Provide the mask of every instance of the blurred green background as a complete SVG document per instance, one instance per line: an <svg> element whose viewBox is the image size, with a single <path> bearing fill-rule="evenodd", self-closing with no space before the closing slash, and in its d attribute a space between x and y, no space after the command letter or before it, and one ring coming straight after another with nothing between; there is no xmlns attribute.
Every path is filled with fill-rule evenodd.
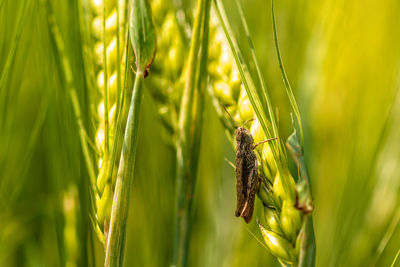
<svg viewBox="0 0 400 267"><path fill-rule="evenodd" d="M400 247L400 21L400 2L396 0L373 1L341 0L298 1L278 0L276 6L278 31L284 63L300 107L306 133L305 150L315 204L314 222L317 244L317 266L390 266ZM103 256L102 246L93 232L89 217L88 177L81 152L78 131L62 72L60 59L49 31L44 0L0 0L0 266L102 266ZM254 220L249 226L234 216L235 196L234 171L224 159L233 160L234 154L209 98L207 99L197 188L195 193L193 234L190 247L189 266L278 266L277 262L254 236L261 238ZM150 94L146 91L143 105L139 143L129 218L125 266L168 266L172 255L175 153L165 138ZM281 132L287 137L291 128L289 103L286 98L273 45L270 1L246 0L244 7L264 75L272 94L273 104L278 108ZM84 50L79 31L78 9L79 1L54 1L52 6L66 46L87 129L93 129L90 118L86 117L88 106L83 63ZM244 40L234 4L225 0L231 21L239 38ZM256 214L262 216L260 209Z"/></svg>

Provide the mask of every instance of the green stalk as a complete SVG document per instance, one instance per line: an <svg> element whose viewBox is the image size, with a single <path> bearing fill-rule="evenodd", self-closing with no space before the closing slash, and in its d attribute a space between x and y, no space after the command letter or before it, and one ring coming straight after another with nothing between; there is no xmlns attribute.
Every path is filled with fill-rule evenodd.
<svg viewBox="0 0 400 267"><path fill-rule="evenodd" d="M236 63L240 76L241 80L257 117L265 133L267 138L273 138L278 136L278 131L276 125L277 125L270 100L266 90L262 90L256 86L253 80L248 67L241 52L239 45L228 19L224 7L222 0L213 0L215 9L219 20L223 29ZM281 158L281 151L283 151L282 144L279 139L277 142L270 142L271 146L271 149L275 159ZM283 168L280 163L284 161L277 160L277 166L279 170ZM247 36L250 41L249 35Z"/></svg>
<svg viewBox="0 0 400 267"><path fill-rule="evenodd" d="M262 94L266 101L268 109L269 117L270 117L273 134L275 137L279 138L279 133L276 121L275 122L275 117L272 106L265 80L262 74L256 55L254 46L248 25L244 15L243 8L239 0L235 0L236 4L238 8L239 14L247 39L250 48L251 56L255 66L257 74L257 76L260 82L263 94ZM284 151L279 151L280 153Z"/></svg>
<svg viewBox="0 0 400 267"><path fill-rule="evenodd" d="M117 166L117 162L119 162L121 153L124 135L124 130L126 126L127 119L129 112L130 102L127 101L132 98L132 93L134 77L133 73L129 70L129 62L127 62L126 67L125 74L124 89L120 104L121 106L121 110L118 109L117 118L117 122L115 132L115 136L113 142L113 146L110 164L110 167L108 175L107 182L111 182L112 186L115 182L115 177L113 177L113 168ZM127 42L126 57L128 60L131 53L131 50L129 46L129 42ZM129 40L129 33L128 38Z"/></svg>
<svg viewBox="0 0 400 267"><path fill-rule="evenodd" d="M131 187L133 178L137 144L138 138L138 131L140 107L143 91L143 86L144 76L143 72L138 71L136 75L132 98L127 121L124 140L115 188L110 224L110 230L107 242L107 248L106 253L105 266L122 266L123 260L124 247L126 227Z"/></svg>
<svg viewBox="0 0 400 267"><path fill-rule="evenodd" d="M397 262L398 257L399 259L400 252L400 248L399 248L393 261L391 265L391 267L394 267L396 262Z"/></svg>
<svg viewBox="0 0 400 267"><path fill-rule="evenodd" d="M120 107L117 111L117 118L115 130L115 134L113 142L112 150L110 155L106 155L105 159L105 164L109 164L108 172L98 178L97 184L100 192L108 183L108 186L113 186L116 180L116 176L114 173L114 168L118 168L118 164L120 160L127 118L129 113L130 104L129 100L130 100L132 96L134 76L131 71L129 67L129 61L127 61L125 71L124 90L121 99ZM125 51L127 60L131 54L131 48L128 41L126 47ZM128 38L129 40L129 33Z"/></svg>
<svg viewBox="0 0 400 267"><path fill-rule="evenodd" d="M201 71L204 71L207 55L207 45L204 45L208 37L208 23L210 6L211 0L199 0L197 6L197 10L189 56L184 90L182 100L179 119L179 136L177 142L177 170L176 193L176 214L173 261L173 266L187 266L191 220L191 209L197 172L198 160L198 155L200 151L200 134L196 131L201 131L202 117L200 109L202 105L204 90L199 90L203 86L200 79L207 79L201 75ZM200 48L202 52L199 64L199 54ZM197 107L197 111L192 107ZM196 92L197 98L195 103ZM196 153L191 152L196 151Z"/></svg>
<svg viewBox="0 0 400 267"><path fill-rule="evenodd" d="M300 231L299 235L302 235L300 238L301 238L301 245L299 253L299 261L298 266L301 267L314 267L315 265L316 253L316 246L313 225L313 221L311 213L310 215L306 215L305 221L303 226L301 230ZM302 234L304 233L304 237Z"/></svg>
<svg viewBox="0 0 400 267"><path fill-rule="evenodd" d="M28 9L29 10L30 6L33 1L27 1L27 3L25 3L20 15L19 16L18 20L18 24L16 32L6 59L3 70L0 76L0 91L1 93L3 89L5 89L4 85L5 87L6 78L10 76L8 74L14 59L21 36L23 27L28 17L27 14ZM6 104L8 103L4 103L4 105Z"/></svg>
<svg viewBox="0 0 400 267"><path fill-rule="evenodd" d="M78 125L82 151L87 169L90 181L91 193L93 203L95 203L93 199L98 192L96 184L96 178L91 156L87 141L87 136L81 116L81 112L76 90L74 83L71 65L68 57L65 50L64 42L61 35L58 27L54 20L54 16L52 12L49 3L47 7L49 27L53 37L55 45L61 58L62 66L63 73L66 81L66 86L69 92L71 100L73 110L77 125Z"/></svg>
<svg viewBox="0 0 400 267"><path fill-rule="evenodd" d="M200 61L198 69L197 78L197 97L195 115L195 121L193 131L193 140L191 146L192 147L191 152L192 156L191 167L194 175L194 179L193 184L196 184L197 173L200 154L200 149L201 139L203 124L203 115L205 96L205 92L207 85L208 77L207 68L208 62L209 20L210 12L206 11L204 22L202 41L200 55ZM192 196L194 193L194 187L192 187ZM205 10L209 10L208 5ZM208 1L209 5L211 4L211 1ZM192 205L190 205L191 210Z"/></svg>
<svg viewBox="0 0 400 267"><path fill-rule="evenodd" d="M106 267L122 266L123 262L126 227L129 207L130 193L133 179L138 137L140 105L143 94L144 79L154 59L156 47L156 42L152 20L150 7L145 0L134 0L131 7L132 13L130 28L130 35L133 49L135 54L137 70L127 121L116 183L110 221L110 228L107 242L105 264Z"/></svg>
<svg viewBox="0 0 400 267"><path fill-rule="evenodd" d="M301 119L300 113L289 81L285 70L281 56L278 39L277 34L276 21L275 17L274 0L272 0L271 3L272 20L274 37L275 46L279 65L281 73L284 83L287 95L296 118L297 126L299 128L300 134L300 143L303 151L304 147L304 137Z"/></svg>
<svg viewBox="0 0 400 267"><path fill-rule="evenodd" d="M313 207L313 202L311 194L311 187L304 158L304 139L301 118L299 110L290 84L288 79L286 73L281 56L277 34L274 4L274 0L272 0L271 5L272 19L275 47L282 78L283 79L287 95L296 118L296 124L293 123L294 132L288 139L286 144L288 149L291 153L293 159L298 167L299 173L299 178L296 185L297 199L296 207L304 213L304 222L299 234L300 245L299 252L299 258L298 267L315 267L316 247L315 236L314 232L312 215ZM300 132L300 139L296 132L296 125Z"/></svg>
<svg viewBox="0 0 400 267"><path fill-rule="evenodd" d="M286 91L295 115L297 127L294 125L295 132L288 139L286 145L298 167L299 177L296 187L296 200L295 207L304 214L304 220L298 237L299 251L299 259L294 261L295 266L310 267L315 265L315 240L311 213L313 209L311 190L303 155L303 136L300 116L297 105L282 63L277 36L276 29L274 10L272 5L273 29L276 49L282 77L285 85ZM279 134L275 117L266 85L259 66L249 29L244 16L243 8L239 0L236 0L240 18L248 41L251 52L251 56L261 85L261 91L255 87L247 66L244 60L237 41L233 33L228 20L221 0L213 0L215 5L218 16L235 59L241 78L249 99L267 137L272 137L271 133L278 137ZM288 168L287 163L286 151L283 145L283 140L277 142L273 142L271 148L279 173ZM287 179L282 179L282 184L285 192L290 192L290 186ZM275 251L279 259L285 259L285 255ZM300 135L300 142L296 131L298 126ZM270 242L272 247L278 247L274 242ZM265 239L269 240L270 236ZM267 104L264 107L263 103ZM263 227L260 227L262 231Z"/></svg>

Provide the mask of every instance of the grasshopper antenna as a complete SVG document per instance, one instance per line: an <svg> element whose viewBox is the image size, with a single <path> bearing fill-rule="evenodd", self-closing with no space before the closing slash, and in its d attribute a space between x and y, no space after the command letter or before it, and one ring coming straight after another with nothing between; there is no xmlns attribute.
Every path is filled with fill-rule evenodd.
<svg viewBox="0 0 400 267"><path fill-rule="evenodd" d="M258 145L268 142L272 141L277 139L277 137L272 138L268 139L267 139L258 143L256 143L253 147L254 150Z"/></svg>
<svg viewBox="0 0 400 267"><path fill-rule="evenodd" d="M226 112L235 123L239 128L240 126L233 117L228 111L225 106L225 105L222 104L222 106Z"/></svg>
<svg viewBox="0 0 400 267"><path fill-rule="evenodd" d="M250 119L246 121L245 121L243 125L245 125L250 122L255 120L255 118L251 118L253 119Z"/></svg>

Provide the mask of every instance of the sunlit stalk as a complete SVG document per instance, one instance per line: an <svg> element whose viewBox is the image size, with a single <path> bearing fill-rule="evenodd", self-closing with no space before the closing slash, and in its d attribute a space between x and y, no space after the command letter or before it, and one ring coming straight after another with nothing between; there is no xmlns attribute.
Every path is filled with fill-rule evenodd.
<svg viewBox="0 0 400 267"><path fill-rule="evenodd" d="M138 139L139 119L140 106L143 93L143 86L144 76L143 72L138 71L136 75L132 98L126 127L124 140L115 188L114 197L110 222L110 229L107 241L107 248L106 253L105 266L122 266L123 260L124 246L128 211L131 186L133 178L137 144Z"/></svg>
<svg viewBox="0 0 400 267"><path fill-rule="evenodd" d="M177 167L176 196L176 212L175 233L173 263L174 266L187 266L191 223L191 209L196 178L197 173L198 155L193 155L199 153L200 140L200 135L196 136L192 129L201 130L201 117L200 110L197 110L197 119L195 118L196 111L193 107L198 107L202 105L200 90L201 86L196 83L199 69L204 70L206 62L207 52L207 46L202 44L202 40L206 39L208 35L208 24L210 5L210 0L199 0L197 6L197 11L189 54L186 77L179 119L179 135L177 143ZM202 50L201 57L199 61L199 51ZM194 98L197 91L197 99ZM206 79L206 77L202 77L201 79ZM192 152L197 151L197 153Z"/></svg>

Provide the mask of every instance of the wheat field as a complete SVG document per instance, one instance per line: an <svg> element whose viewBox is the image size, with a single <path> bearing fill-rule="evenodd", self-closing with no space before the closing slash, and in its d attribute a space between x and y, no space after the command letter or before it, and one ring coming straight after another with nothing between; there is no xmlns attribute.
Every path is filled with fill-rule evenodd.
<svg viewBox="0 0 400 267"><path fill-rule="evenodd" d="M341 0L297 1L275 0L273 11L271 1L250 0L69 0L0 0L0 266L303 266L400 266L400 19L400 2L396 0L373 1ZM243 178L246 201L238 212L238 195L235 168L238 156L234 131L238 127L245 127L256 143L271 139L253 149L257 162L257 181ZM253 217L246 217L251 200L250 193L255 198ZM299 147L300 155L292 156L293 143ZM287 146L287 138L294 142Z"/></svg>

